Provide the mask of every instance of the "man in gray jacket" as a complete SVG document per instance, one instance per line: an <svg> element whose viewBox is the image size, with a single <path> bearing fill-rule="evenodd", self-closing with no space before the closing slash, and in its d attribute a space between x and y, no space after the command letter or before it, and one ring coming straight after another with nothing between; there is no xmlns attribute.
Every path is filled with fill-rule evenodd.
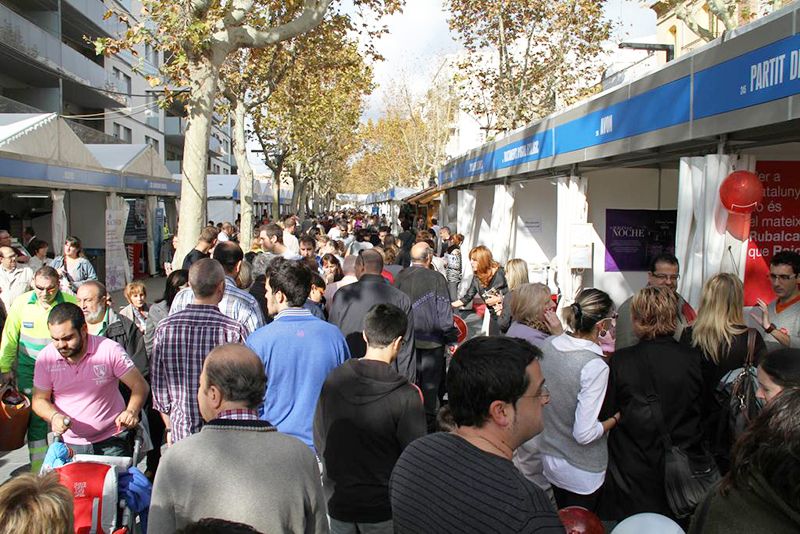
<svg viewBox="0 0 800 534"><path fill-rule="evenodd" d="M204 362L197 398L201 414L206 423L202 430L175 444L163 458L155 479L149 515L149 531L159 533L171 533L203 518L209 517L248 524L260 532L323 533L329 532L327 513L317 460L309 448L300 440L279 432L268 422L259 419L257 410L267 385L263 364L249 348L238 344L220 345L210 352Z"/></svg>
<svg viewBox="0 0 800 534"><path fill-rule="evenodd" d="M402 347L398 356L393 364L393 368L412 383L416 383L416 360L414 351L415 337L411 299L403 292L389 284L381 274L383 267L383 259L379 252L370 249L362 251L356 258L356 275L358 282L343 287L336 292L329 315L329 322L339 327L346 339L352 358L362 358L366 352L366 344L363 338L364 318L369 310L377 304L393 304L405 312L409 319Z"/></svg>

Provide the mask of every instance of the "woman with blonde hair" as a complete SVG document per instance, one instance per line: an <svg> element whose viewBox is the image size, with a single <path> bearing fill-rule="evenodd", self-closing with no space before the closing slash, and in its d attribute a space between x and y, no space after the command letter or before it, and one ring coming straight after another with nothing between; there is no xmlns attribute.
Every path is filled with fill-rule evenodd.
<svg viewBox="0 0 800 534"><path fill-rule="evenodd" d="M472 282L464 295L451 304L455 309L471 303L476 294L482 298L487 308L486 313L490 313L489 326L489 335L498 335L500 331L494 306L502 301L502 297L508 290L504 269L494 260L491 251L481 244L470 251L469 257L473 272Z"/></svg>
<svg viewBox="0 0 800 534"><path fill-rule="evenodd" d="M146 328L146 322L149 311L149 306L146 300L147 296L146 287L142 281L137 280L128 283L124 289L124 295L129 304L121 309L119 313L133 322L143 335Z"/></svg>
<svg viewBox="0 0 800 534"><path fill-rule="evenodd" d="M571 306L564 308L563 316L571 331L547 340L542 344L541 367L551 393L550 405L544 412L544 429L540 443L544 475L551 485L559 509L569 506L581 506L591 511L596 511L600 490L605 478L607 460L606 433L618 424L618 415L609 416L602 421L598 419L607 389L609 370L597 341L609 327L613 312L613 301L604 291L591 288L580 292Z"/></svg>
<svg viewBox="0 0 800 534"><path fill-rule="evenodd" d="M659 423L655 419L652 405L657 403L662 407L663 423L673 444L679 447L692 457L703 458L700 404L702 381L699 355L689 347L676 341L673 336L678 324L678 296L668 287L644 287L632 297L631 306L634 334L641 340L638 344L616 351L610 361L609 386L601 417L619 413L619 425L610 435L608 442L608 471L601 496L600 517L605 520L619 520L643 512L653 512L676 519L667 502L664 478L665 447Z"/></svg>
<svg viewBox="0 0 800 534"><path fill-rule="evenodd" d="M540 348L545 339L553 335L562 335L563 327L556 314L556 304L552 301L549 287L540 283L526 283L515 289L507 296L507 300L511 302L509 315L514 318L506 334L509 337L514 337L526 340Z"/></svg>
<svg viewBox="0 0 800 534"><path fill-rule="evenodd" d="M702 355L701 362L703 389L701 402L704 434L722 472L727 472L733 443L731 430L728 424L728 416L724 406L717 398L716 389L721 379L729 372L744 367L748 352L748 329L745 324L743 310L744 304L743 285L737 276L727 273L720 273L709 279L704 285L696 320L682 335L681 342L692 346ZM755 338L753 365L757 365L761 357L766 351L766 346L761 334L755 329L751 329Z"/></svg>
<svg viewBox="0 0 800 534"><path fill-rule="evenodd" d="M523 260L518 258L512 258L506 263L505 270L508 287L508 292L503 298L495 307L495 311L498 317L498 323L501 333L507 333L513 319L511 311L513 294L514 290L523 285L529 283L528 263Z"/></svg>

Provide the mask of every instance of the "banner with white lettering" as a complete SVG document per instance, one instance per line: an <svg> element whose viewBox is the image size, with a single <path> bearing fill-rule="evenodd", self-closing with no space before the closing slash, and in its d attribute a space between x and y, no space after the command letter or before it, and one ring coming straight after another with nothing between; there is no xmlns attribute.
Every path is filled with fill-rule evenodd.
<svg viewBox="0 0 800 534"><path fill-rule="evenodd" d="M674 254L677 210L608 209L606 213L605 262L605 272L631 271L638 272L649 272L651 260L658 255L664 253Z"/></svg>
<svg viewBox="0 0 800 534"><path fill-rule="evenodd" d="M800 253L800 161L759 161L756 165L756 171L764 187L764 198L753 213L751 219L750 237L745 268L745 306L753 306L759 298L769 303L775 298L769 279L769 263L773 256L782 250L792 250Z"/></svg>

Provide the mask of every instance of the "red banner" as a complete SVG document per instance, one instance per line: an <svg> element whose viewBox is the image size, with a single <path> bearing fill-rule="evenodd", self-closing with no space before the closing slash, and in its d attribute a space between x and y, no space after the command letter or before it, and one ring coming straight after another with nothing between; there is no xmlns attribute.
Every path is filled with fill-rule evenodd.
<svg viewBox="0 0 800 534"><path fill-rule="evenodd" d="M800 252L800 161L759 161L756 166L756 172L764 187L764 198L753 213L751 219L750 238L745 269L745 306L754 306L758 298L770 303L775 297L768 277L770 260L776 253L786 249Z"/></svg>

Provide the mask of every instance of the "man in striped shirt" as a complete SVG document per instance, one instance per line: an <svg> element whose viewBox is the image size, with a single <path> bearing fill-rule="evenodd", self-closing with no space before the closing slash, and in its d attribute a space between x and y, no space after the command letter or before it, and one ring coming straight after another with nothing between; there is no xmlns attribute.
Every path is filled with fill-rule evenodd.
<svg viewBox="0 0 800 534"><path fill-rule="evenodd" d="M189 272L189 284L194 296L192 304L163 320L156 329L151 366L151 384L153 395L153 407L162 414L167 430L167 441L169 445L199 431L202 426L202 419L197 402L197 393L204 360L208 353L217 346L228 343L244 343L248 333L244 325L224 315L218 307L226 288L225 273L219 262L213 259L202 259L193 264Z"/></svg>
<svg viewBox="0 0 800 534"><path fill-rule="evenodd" d="M0 384L13 380L13 371L16 366L17 386L24 394L31 398L33 390L33 378L35 361L40 351L51 342L47 321L51 308L57 304L64 302L76 302L74 296L59 291L59 275L52 267L45 266L36 271L33 278L34 290L23 294L16 299L11 308L2 333L2 343L0 343ZM31 470L38 473L47 450L46 440L48 429L47 423L32 413L28 426L28 445L31 463Z"/></svg>
<svg viewBox="0 0 800 534"><path fill-rule="evenodd" d="M445 534L521 533L562 534L564 529L553 505L543 491L520 472L512 461L514 450L543 430L543 408L550 398L539 363L541 351L525 341L507 337L491 336L474 338L461 346L454 356L447 374L449 404L456 427L452 432L430 434L411 443L397 461L390 480L390 491L395 533L403 534L435 532Z"/></svg>
<svg viewBox="0 0 800 534"><path fill-rule="evenodd" d="M236 243L229 241L218 242L214 250L213 259L218 261L222 266L225 272L225 288L223 297L219 304L220 311L226 316L244 325L248 335L265 324L264 316L255 298L249 293L237 287L235 281L241 267L244 256L241 248ZM185 288L177 294L170 308L170 315L183 310L192 302L193 296L191 288Z"/></svg>

